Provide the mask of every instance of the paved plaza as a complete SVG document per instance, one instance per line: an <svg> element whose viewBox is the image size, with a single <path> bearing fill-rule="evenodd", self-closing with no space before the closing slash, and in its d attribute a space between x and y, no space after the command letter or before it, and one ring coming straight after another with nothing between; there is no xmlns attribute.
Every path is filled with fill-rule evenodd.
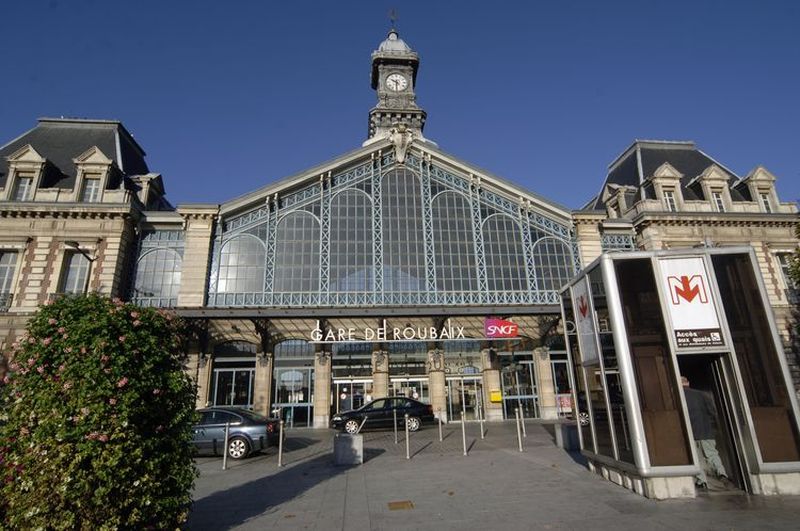
<svg viewBox="0 0 800 531"><path fill-rule="evenodd" d="M523 453L519 453L514 423L486 424L486 439L480 439L479 424L466 424L468 455L464 457L460 424L445 426L443 442L439 442L438 430L432 426L410 436L411 460L407 460L403 432L398 433L399 444L395 444L392 431L364 433L365 463L357 467L335 467L332 461L333 431L324 430L289 430L281 469L277 465L277 453L274 449L239 462L229 461L228 470L222 471L222 458L198 458L201 474L196 483L193 511L187 527L192 530L219 529L340 529L344 530L435 529L493 530L668 529L798 529L800 525L800 497L765 497L712 494L692 500L653 501L641 497L588 471L578 453L568 453L556 447L549 426L528 422Z"/></svg>

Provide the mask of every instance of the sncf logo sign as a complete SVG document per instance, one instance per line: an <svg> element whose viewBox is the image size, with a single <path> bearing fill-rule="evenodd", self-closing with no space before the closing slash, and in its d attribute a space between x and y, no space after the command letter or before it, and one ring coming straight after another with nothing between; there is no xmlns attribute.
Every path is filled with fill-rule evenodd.
<svg viewBox="0 0 800 531"><path fill-rule="evenodd" d="M518 325L512 322L499 319L486 319L484 325L486 337L491 339L494 338L513 338L518 336Z"/></svg>
<svg viewBox="0 0 800 531"><path fill-rule="evenodd" d="M668 276L667 279L670 291L671 300L673 305L679 305L682 303L692 303L697 298L699 303L704 304L708 304L708 296L704 280L701 275Z"/></svg>

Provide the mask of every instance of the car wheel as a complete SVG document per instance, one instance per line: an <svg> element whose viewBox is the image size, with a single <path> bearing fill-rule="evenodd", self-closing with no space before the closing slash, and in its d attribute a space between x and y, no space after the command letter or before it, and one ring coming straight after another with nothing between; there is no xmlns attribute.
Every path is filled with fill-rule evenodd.
<svg viewBox="0 0 800 531"><path fill-rule="evenodd" d="M585 426L589 425L590 421L589 413L585 412L581 412L578 416L578 421L581 426Z"/></svg>
<svg viewBox="0 0 800 531"><path fill-rule="evenodd" d="M241 459L247 456L249 452L249 445L246 439L242 437L235 437L230 439L228 445L228 456L234 459Z"/></svg>
<svg viewBox="0 0 800 531"><path fill-rule="evenodd" d="M359 423L355 419L351 419L346 421L344 425L344 431L349 434L356 434L359 429Z"/></svg>
<svg viewBox="0 0 800 531"><path fill-rule="evenodd" d="M416 417L409 417L407 420L407 424L409 432L414 432L420 429L421 423L420 419Z"/></svg>

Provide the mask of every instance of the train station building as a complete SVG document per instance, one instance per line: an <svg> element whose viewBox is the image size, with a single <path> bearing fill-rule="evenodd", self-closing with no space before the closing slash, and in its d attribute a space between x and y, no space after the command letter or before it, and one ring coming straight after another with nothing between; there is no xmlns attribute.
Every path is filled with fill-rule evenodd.
<svg viewBox="0 0 800 531"><path fill-rule="evenodd" d="M238 405L266 414L278 409L292 427L327 427L332 414L384 396L403 395L427 402L444 420L511 419L517 406L527 418L552 419L578 416L568 337L575 323L563 316L561 290L601 254L733 246L751 249L778 334L778 350L797 386L800 381L793 316L797 293L788 276L789 258L799 245L794 230L800 218L795 203L781 201L775 190L775 176L762 166L739 176L689 141L635 141L613 160L580 209L569 209L445 151L425 136L426 112L417 102L419 55L392 29L372 54L370 77L375 94L366 139L353 139L354 150L236 198L219 198L223 203L171 205L166 194L170 178L148 169L144 150L119 121L41 118L35 127L0 147L0 339L6 348L19 336L38 305L55 296L93 291L175 311L190 323L192 336L187 368L197 382L197 404Z"/></svg>

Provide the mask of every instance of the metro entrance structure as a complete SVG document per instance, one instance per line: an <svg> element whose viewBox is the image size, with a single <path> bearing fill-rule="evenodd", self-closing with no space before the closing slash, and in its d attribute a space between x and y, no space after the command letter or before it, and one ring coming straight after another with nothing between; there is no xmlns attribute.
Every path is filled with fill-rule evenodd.
<svg viewBox="0 0 800 531"><path fill-rule="evenodd" d="M758 494L800 494L800 434L798 405L766 294L751 248L728 247L718 249L609 253L594 261L564 289L562 303L566 321L573 324L567 333L578 401L581 448L591 468L608 479L650 498L694 497L697 489L725 490L735 489Z"/></svg>

